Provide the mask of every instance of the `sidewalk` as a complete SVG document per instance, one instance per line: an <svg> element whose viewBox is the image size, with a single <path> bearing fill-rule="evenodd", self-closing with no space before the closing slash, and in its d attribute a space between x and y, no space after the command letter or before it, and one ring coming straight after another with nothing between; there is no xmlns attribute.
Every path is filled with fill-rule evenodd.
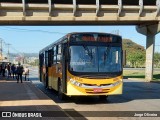
<svg viewBox="0 0 160 120"><path fill-rule="evenodd" d="M69 118L66 114L57 104L41 91L34 86L30 81L23 81L23 83L17 83L16 80L11 79L7 79L0 77L0 114L0 119L2 119L2 112L6 111L17 112L15 111L22 112L27 112L32 111L37 112L41 112L47 116L44 117L48 117L51 118L50 116L54 117L51 119L57 119L61 118L60 115L63 115L61 116L66 118L64 119L69 119ZM54 118L55 115L53 114L57 114L57 110L59 114L60 112L59 116ZM53 115L47 115L47 111L51 114ZM43 119L43 116L42 117Z"/></svg>

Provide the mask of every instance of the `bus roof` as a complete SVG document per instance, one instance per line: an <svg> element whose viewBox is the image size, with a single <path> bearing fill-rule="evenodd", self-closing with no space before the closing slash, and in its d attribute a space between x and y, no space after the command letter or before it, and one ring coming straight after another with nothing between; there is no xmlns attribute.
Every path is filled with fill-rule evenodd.
<svg viewBox="0 0 160 120"><path fill-rule="evenodd" d="M69 33L59 39L47 46L41 50L40 51L39 53L41 53L47 50L49 50L54 46L59 43L63 42L64 39L69 37L70 36L74 34L108 34L113 36L122 37L120 35L112 34L112 33L98 32L73 32Z"/></svg>

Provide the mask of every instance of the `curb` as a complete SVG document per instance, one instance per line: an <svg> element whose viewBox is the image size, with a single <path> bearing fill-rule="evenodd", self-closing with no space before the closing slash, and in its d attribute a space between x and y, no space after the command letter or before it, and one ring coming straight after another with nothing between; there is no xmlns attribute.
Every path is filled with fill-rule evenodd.
<svg viewBox="0 0 160 120"><path fill-rule="evenodd" d="M160 80L157 81L153 80L149 82L156 83L160 84Z"/></svg>
<svg viewBox="0 0 160 120"><path fill-rule="evenodd" d="M147 81L145 79L141 78L128 78L126 79L131 80L142 81Z"/></svg>
<svg viewBox="0 0 160 120"><path fill-rule="evenodd" d="M156 83L160 83L160 80L154 80L148 81L142 78L128 78L128 80L133 80L146 82Z"/></svg>

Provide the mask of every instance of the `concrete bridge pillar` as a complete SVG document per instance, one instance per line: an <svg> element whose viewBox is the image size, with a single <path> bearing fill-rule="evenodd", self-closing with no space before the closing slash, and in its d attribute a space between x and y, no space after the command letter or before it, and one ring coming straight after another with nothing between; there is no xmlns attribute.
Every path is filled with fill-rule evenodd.
<svg viewBox="0 0 160 120"><path fill-rule="evenodd" d="M149 82L153 79L153 69L154 57L153 59L154 55L155 41L155 35L160 32L160 23L156 23L158 24L148 25L144 25L146 26L142 25L136 26L136 28L137 32L142 33L140 34L146 35L146 61L145 76L145 80Z"/></svg>

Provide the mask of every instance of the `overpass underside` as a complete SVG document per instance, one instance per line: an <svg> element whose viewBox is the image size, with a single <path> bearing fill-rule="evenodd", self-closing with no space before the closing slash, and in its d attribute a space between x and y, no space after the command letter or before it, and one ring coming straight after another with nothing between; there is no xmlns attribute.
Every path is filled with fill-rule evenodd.
<svg viewBox="0 0 160 120"><path fill-rule="evenodd" d="M122 0L124 1L118 0L112 0L108 1L104 0L85 0L87 1L81 0L46 0L14 0L14 4L12 0L1 0L0 7L0 24L3 25L7 24L26 25L30 24L31 25L37 25L35 24L42 25L120 25L118 24L125 25L137 25L141 24L154 23L158 22L160 18L159 16L160 6L158 3L156 5L156 0L152 0L152 3L150 0L150 6L149 3L144 0L137 1L139 0ZM129 4L127 4L127 1L130 1Z"/></svg>
<svg viewBox="0 0 160 120"><path fill-rule="evenodd" d="M153 60L155 41L155 36L160 30L160 23L159 25L160 17L160 0L0 0L0 25L137 25L136 29L140 33L147 36L146 45L146 70L145 75L147 80L149 81L153 79Z"/></svg>

